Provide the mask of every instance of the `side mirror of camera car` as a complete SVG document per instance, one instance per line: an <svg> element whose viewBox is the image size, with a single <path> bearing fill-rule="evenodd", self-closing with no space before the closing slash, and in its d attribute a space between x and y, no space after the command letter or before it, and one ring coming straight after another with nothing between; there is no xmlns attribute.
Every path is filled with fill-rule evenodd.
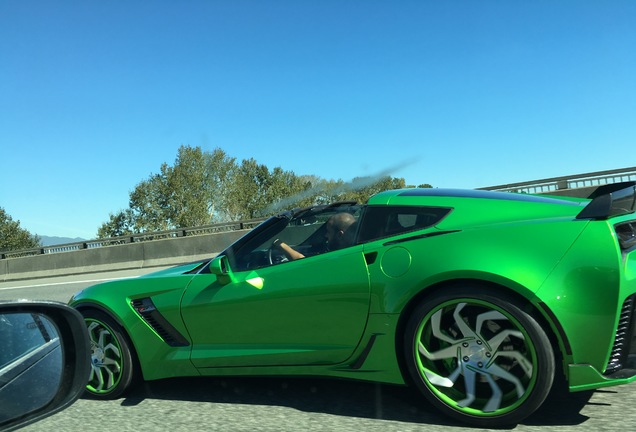
<svg viewBox="0 0 636 432"><path fill-rule="evenodd" d="M0 430L9 431L17 429L60 411L74 403L82 393L87 383L90 371L90 347L87 330L81 315L77 311L62 303L45 301L34 302L28 301L0 301Z"/></svg>

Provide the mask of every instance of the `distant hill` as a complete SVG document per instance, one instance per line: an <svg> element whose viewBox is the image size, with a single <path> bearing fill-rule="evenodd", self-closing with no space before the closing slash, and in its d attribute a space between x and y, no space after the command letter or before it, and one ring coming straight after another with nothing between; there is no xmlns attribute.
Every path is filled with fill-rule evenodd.
<svg viewBox="0 0 636 432"><path fill-rule="evenodd" d="M41 239L42 246L48 246L64 244L80 242L87 240L79 237L75 238L39 235L40 241Z"/></svg>

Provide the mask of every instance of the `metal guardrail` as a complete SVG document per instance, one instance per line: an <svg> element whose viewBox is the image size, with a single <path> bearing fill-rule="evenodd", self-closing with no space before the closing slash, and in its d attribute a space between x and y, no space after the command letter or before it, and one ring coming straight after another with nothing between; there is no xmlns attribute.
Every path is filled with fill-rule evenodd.
<svg viewBox="0 0 636 432"><path fill-rule="evenodd" d="M516 192L534 194L548 193L563 190L597 186L626 181L636 181L636 166L630 168L626 168L595 172L584 174L557 177L540 180L516 183L480 188L480 190L489 190L509 192Z"/></svg>
<svg viewBox="0 0 636 432"><path fill-rule="evenodd" d="M185 228L156 232L140 233L111 238L99 239L73 243L49 246L37 248L3 252L0 255L0 259L7 259L74 251L141 242L174 238L226 232L253 228L266 219L264 218L243 221L213 224L202 226Z"/></svg>

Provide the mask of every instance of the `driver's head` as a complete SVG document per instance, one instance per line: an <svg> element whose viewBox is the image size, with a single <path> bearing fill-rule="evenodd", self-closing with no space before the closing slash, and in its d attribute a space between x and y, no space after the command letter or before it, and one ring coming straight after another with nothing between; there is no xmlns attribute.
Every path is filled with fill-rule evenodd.
<svg viewBox="0 0 636 432"><path fill-rule="evenodd" d="M348 245L349 236L345 234L351 225L356 221L354 216L346 212L342 212L334 215L329 218L326 224L326 231L325 236L330 249L334 250Z"/></svg>

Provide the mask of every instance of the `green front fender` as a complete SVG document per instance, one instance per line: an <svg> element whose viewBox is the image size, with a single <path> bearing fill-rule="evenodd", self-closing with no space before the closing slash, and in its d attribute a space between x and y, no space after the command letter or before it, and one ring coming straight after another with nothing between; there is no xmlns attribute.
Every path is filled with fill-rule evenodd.
<svg viewBox="0 0 636 432"><path fill-rule="evenodd" d="M124 330L131 342L145 380L149 380L181 376L195 376L199 374L190 359L191 345L173 347L167 344L135 311L131 305L131 300L138 298L152 298L156 307L185 338L189 340L189 336L180 318L178 306L184 287L192 277L188 275L181 278L139 278L123 281L110 282L90 287L77 294L70 300L69 305L79 310L94 309L100 310L112 317Z"/></svg>

